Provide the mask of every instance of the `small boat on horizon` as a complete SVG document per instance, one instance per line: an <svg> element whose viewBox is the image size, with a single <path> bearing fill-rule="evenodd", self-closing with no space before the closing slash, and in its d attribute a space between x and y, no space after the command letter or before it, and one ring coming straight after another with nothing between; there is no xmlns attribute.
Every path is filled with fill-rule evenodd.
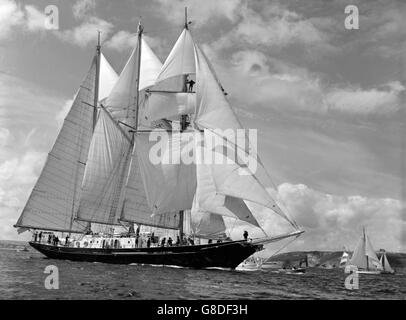
<svg viewBox="0 0 406 320"><path fill-rule="evenodd" d="M368 237L365 231L365 228L363 228L363 233L354 251L352 256L347 265L348 266L355 266L358 268L357 273L360 274L377 274L394 273L394 270L390 266L385 254L383 254L379 260Z"/></svg>

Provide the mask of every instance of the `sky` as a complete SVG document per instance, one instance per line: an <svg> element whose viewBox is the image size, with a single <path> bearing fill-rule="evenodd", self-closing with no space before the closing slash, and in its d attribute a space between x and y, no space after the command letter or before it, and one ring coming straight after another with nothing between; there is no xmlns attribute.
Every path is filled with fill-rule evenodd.
<svg viewBox="0 0 406 320"><path fill-rule="evenodd" d="M272 179L276 197L284 206L289 214L306 232L288 248L300 250L339 250L345 247L353 250L364 225L376 249L406 252L405 169L405 71L406 1L352 0L310 1L236 0L177 1L161 0L78 0L74 1L0 0L0 239L27 240L29 235L18 235L12 225L16 222L54 142L73 97L89 66L95 50L97 30L102 30L102 51L119 74L131 52L139 19L144 26L146 40L163 62L182 29L184 21L184 6L188 7L191 32L212 63L234 109L245 127L258 129L258 151ZM59 30L44 29L44 8L50 4L57 5L59 13ZM346 30L344 9L351 3L359 8L359 29ZM259 214L268 232L273 233L280 227L266 211Z"/></svg>

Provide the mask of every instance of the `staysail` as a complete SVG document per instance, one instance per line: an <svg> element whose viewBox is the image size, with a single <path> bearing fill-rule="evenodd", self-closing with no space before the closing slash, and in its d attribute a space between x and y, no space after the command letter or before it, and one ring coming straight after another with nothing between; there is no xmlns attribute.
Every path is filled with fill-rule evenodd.
<svg viewBox="0 0 406 320"><path fill-rule="evenodd" d="M380 262L382 266L384 271L390 273L394 273L394 271L390 265L385 252L383 252L380 259Z"/></svg>
<svg viewBox="0 0 406 320"><path fill-rule="evenodd" d="M101 108L91 143L85 172L82 187L82 194L79 207L77 213L77 219L82 220L112 225L118 224L119 210L119 200L126 175L132 148L130 139L125 131L119 127L105 110Z"/></svg>
<svg viewBox="0 0 406 320"><path fill-rule="evenodd" d="M81 194L81 185L83 177L92 134L93 118L93 105L96 71L96 56L89 70L77 93L70 110L65 119L61 130L52 149L48 155L45 165L38 180L16 225L18 227L45 229L72 232L82 232L85 228L83 224L71 220L78 207Z"/></svg>

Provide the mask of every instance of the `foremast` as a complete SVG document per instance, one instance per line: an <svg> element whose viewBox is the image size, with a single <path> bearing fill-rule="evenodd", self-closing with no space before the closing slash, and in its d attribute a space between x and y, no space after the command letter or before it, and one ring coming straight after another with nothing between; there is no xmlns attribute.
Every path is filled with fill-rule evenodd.
<svg viewBox="0 0 406 320"><path fill-rule="evenodd" d="M96 127L98 111L99 90L100 76L100 69L101 49L100 36L101 32L99 30L98 33L96 51L95 59L96 65L95 77L94 88L93 111L92 133L94 133L95 127ZM75 219L76 215L76 214L75 210L72 210L72 214L70 222L70 228L68 229L72 229L73 223ZM87 226L85 232L87 232L91 231L91 221L87 222ZM71 232L69 232L69 236L71 236ZM75 207L74 205L73 208Z"/></svg>

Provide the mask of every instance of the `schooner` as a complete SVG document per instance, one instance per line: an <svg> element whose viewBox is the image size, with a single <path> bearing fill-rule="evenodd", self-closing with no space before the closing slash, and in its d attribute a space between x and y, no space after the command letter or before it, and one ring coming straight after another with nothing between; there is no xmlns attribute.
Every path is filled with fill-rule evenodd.
<svg viewBox="0 0 406 320"><path fill-rule="evenodd" d="M232 160L223 150L239 155L242 147L222 131L234 132L243 129L229 102L213 67L199 46L194 42L186 18L183 30L163 65L145 41L141 23L138 28L136 45L120 75L116 74L101 52L100 38L89 70L78 90L37 182L15 226L20 233L29 230L35 233L35 238L29 245L50 258L125 264L134 263L184 266L197 268L216 267L234 268L255 252L263 249L264 244L298 236L303 232L298 226L278 205L266 189L261 175L236 159ZM293 231L283 234L270 236L264 232L264 237L234 241L226 237L226 219L233 219L262 229L250 204L266 208L289 223ZM68 234L65 244L53 243L37 236L40 230L42 236L49 231ZM174 231L174 242L157 239L154 230ZM208 155L226 161L210 163L201 160ZM114 234L114 228L128 228L126 233ZM159 161L151 161L151 154L157 155ZM187 242L186 235L192 235L194 240ZM266 172L259 159L258 168ZM190 157L194 161L178 161ZM100 232L92 232L98 226ZM76 239L70 234L79 234ZM218 142L210 145L209 140ZM158 144L160 149L154 154Z"/></svg>

